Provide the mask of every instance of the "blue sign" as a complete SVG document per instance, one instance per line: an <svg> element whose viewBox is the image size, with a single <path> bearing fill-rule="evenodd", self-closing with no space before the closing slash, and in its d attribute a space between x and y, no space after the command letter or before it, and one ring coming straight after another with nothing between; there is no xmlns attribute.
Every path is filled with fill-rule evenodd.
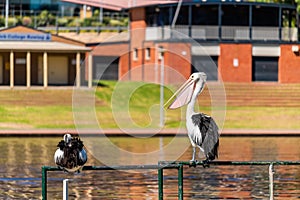
<svg viewBox="0 0 300 200"><path fill-rule="evenodd" d="M44 33L44 34L25 33L24 33L0 33L0 41L51 41L51 34Z"/></svg>

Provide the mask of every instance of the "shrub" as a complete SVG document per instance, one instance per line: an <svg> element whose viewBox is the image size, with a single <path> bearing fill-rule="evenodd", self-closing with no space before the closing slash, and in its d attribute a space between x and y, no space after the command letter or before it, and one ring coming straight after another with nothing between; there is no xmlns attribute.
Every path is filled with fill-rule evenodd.
<svg viewBox="0 0 300 200"><path fill-rule="evenodd" d="M123 21L123 25L126 26L128 26L129 22L129 18L127 17L122 20Z"/></svg>
<svg viewBox="0 0 300 200"><path fill-rule="evenodd" d="M85 18L83 21L82 25L85 26L91 26L93 19L91 18Z"/></svg>
<svg viewBox="0 0 300 200"><path fill-rule="evenodd" d="M19 22L17 18L11 17L9 18L8 19L8 26L11 27L9 26L14 26L18 25L18 21Z"/></svg>
<svg viewBox="0 0 300 200"><path fill-rule="evenodd" d="M114 26L121 26L122 24L123 23L118 20L112 19L109 21L109 25Z"/></svg>
<svg viewBox="0 0 300 200"><path fill-rule="evenodd" d="M40 26L45 26L47 25L49 12L47 10L43 10L45 11L42 11L38 17L38 21L37 25Z"/></svg>
<svg viewBox="0 0 300 200"><path fill-rule="evenodd" d="M80 26L81 26L81 25L83 21L82 20L78 18L75 18L69 22L68 25L69 27Z"/></svg>
<svg viewBox="0 0 300 200"><path fill-rule="evenodd" d="M103 24L97 21L95 21L91 23L91 26L98 27L98 26L102 26Z"/></svg>
<svg viewBox="0 0 300 200"><path fill-rule="evenodd" d="M57 24L60 26L66 26L69 22L68 18L64 17L65 18L58 18L57 20Z"/></svg>
<svg viewBox="0 0 300 200"><path fill-rule="evenodd" d="M1 17L0 18L0 25L1 27L5 26L5 18Z"/></svg>
<svg viewBox="0 0 300 200"><path fill-rule="evenodd" d="M108 25L110 21L110 18L108 17L103 17L103 23L104 25Z"/></svg>
<svg viewBox="0 0 300 200"><path fill-rule="evenodd" d="M93 17L99 17L100 12L99 9L95 9L97 10L94 10L93 15Z"/></svg>
<svg viewBox="0 0 300 200"><path fill-rule="evenodd" d="M32 19L30 17L26 16L25 15L22 19L22 25L27 26L31 26L32 24Z"/></svg>
<svg viewBox="0 0 300 200"><path fill-rule="evenodd" d="M38 20L37 24L38 26L42 26L55 25L56 19L56 17L54 16L46 10L43 10L40 14L37 19L38 19L37 22Z"/></svg>

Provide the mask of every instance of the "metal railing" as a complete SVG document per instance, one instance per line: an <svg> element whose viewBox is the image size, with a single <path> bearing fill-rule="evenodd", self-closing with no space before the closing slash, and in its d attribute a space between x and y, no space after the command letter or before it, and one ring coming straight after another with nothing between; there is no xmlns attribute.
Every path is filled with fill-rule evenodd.
<svg viewBox="0 0 300 200"><path fill-rule="evenodd" d="M23 24L21 25L37 28L43 30L49 31L53 30L68 31L78 31L80 26L80 30L97 31L105 30L112 31L127 30L128 26L126 22L129 18L128 13L124 12L98 12L99 14L94 13L90 13L90 15L85 17L80 15L80 13L70 13L58 11L48 10L18 10L10 9L8 14L8 18L6 19L6 15L5 8L0 3L0 20L0 29L2 29L14 26ZM5 26L5 22L7 19L7 27Z"/></svg>
<svg viewBox="0 0 300 200"><path fill-rule="evenodd" d="M87 27L81 26L66 27L60 26L54 26L50 27L35 27L39 30L45 31L47 32L51 31L55 31L57 35L60 31L65 32L75 32L78 34L82 31L90 31L99 33L103 31L108 31L119 32L128 31L128 27L122 26L85 26Z"/></svg>
<svg viewBox="0 0 300 200"><path fill-rule="evenodd" d="M146 40L158 40L175 38L182 39L189 37L194 39L207 40L222 40L245 41L277 41L294 42L298 41L298 32L297 28L291 27L281 27L283 28L275 27L262 27L254 26L250 28L249 26L206 26L194 25L190 26L186 25L178 25L173 28L174 32L170 35L171 26L157 27L146 27Z"/></svg>
<svg viewBox="0 0 300 200"><path fill-rule="evenodd" d="M163 200L164 196L164 190L163 192L164 184L164 170L169 169L177 169L178 171L177 177L178 187L178 199L183 200L184 189L183 180L184 179L183 174L184 166L192 167L201 166L205 166L208 164L201 161L197 162L181 161L159 161L157 165L128 165L106 166L84 166L82 170L84 171L93 170L105 171L110 170L135 170L154 169L158 170L158 199ZM275 165L300 165L300 161L213 161L208 163L209 165L222 166L269 166L269 194L270 200L274 200L274 186L273 182L274 168ZM42 166L42 199L45 200L47 199L47 171L62 171L60 168L51 166Z"/></svg>
<svg viewBox="0 0 300 200"><path fill-rule="evenodd" d="M116 166L84 166L82 169L82 171L103 171L122 170L135 170L154 169L158 169L158 165L120 165ZM45 200L47 199L47 172L50 171L62 171L62 169L58 167L50 166L43 166L42 169L42 199Z"/></svg>

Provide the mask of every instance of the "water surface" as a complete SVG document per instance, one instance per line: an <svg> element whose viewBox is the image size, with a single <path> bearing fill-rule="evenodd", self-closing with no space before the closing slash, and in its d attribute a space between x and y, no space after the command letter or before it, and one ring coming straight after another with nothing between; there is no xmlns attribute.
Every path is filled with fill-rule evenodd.
<svg viewBox="0 0 300 200"><path fill-rule="evenodd" d="M41 199L41 166L54 166L53 155L60 137L1 137L0 142L0 199ZM62 199L62 179L67 178L71 179L69 183L69 199L130 199L134 200L147 199L158 199L157 170L140 170L138 171L83 171L82 173L73 175L62 172L48 172L48 199ZM199 166L195 168L184 167L184 199L268 199L269 192L268 171L268 166L213 166L205 169ZM219 160L249 161L270 160L281 160L300 161L300 137L221 137ZM300 166L275 166L274 186L276 199L300 199ZM156 137L137 142L137 139L126 137L112 137L111 142L123 149L132 152L143 152L154 151L169 143L173 137ZM164 199L177 199L177 170L164 170ZM89 157L87 165L104 165L101 161L90 155L94 151L101 151L101 147L93 150L88 149ZM191 148L188 148L177 160L191 160ZM122 161L125 165L135 164L134 160ZM187 142L187 137L180 137L183 143Z"/></svg>

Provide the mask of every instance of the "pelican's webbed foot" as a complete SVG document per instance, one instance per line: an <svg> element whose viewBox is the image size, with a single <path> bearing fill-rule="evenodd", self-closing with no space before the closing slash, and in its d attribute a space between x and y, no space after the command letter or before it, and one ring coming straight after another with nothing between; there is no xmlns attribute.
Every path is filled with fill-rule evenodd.
<svg viewBox="0 0 300 200"><path fill-rule="evenodd" d="M208 168L211 166L209 164L210 160L208 159L204 160L203 159L202 164L203 168Z"/></svg>
<svg viewBox="0 0 300 200"><path fill-rule="evenodd" d="M189 167L196 167L196 165L198 161L194 159L193 159L189 161Z"/></svg>

